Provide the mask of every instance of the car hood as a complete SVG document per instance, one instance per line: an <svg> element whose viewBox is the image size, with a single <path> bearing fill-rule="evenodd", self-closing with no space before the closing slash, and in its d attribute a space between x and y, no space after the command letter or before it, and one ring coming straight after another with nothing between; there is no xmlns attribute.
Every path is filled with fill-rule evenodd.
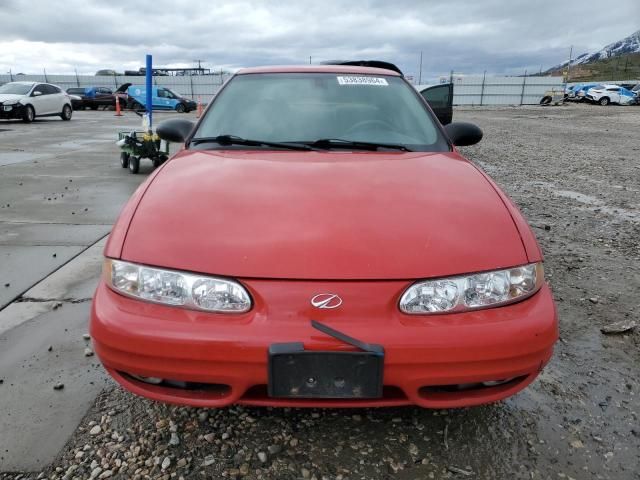
<svg viewBox="0 0 640 480"><path fill-rule="evenodd" d="M25 97L23 96L25 95L11 94L0 94L0 103L2 103L6 101L18 101Z"/></svg>
<svg viewBox="0 0 640 480"><path fill-rule="evenodd" d="M124 260L182 270L237 277L296 279L407 279L442 276L526 264L527 258L519 233L507 209L491 183L471 163L454 153L432 153L270 152L256 151L184 151L168 162L154 178L139 203L126 235L121 255Z"/></svg>

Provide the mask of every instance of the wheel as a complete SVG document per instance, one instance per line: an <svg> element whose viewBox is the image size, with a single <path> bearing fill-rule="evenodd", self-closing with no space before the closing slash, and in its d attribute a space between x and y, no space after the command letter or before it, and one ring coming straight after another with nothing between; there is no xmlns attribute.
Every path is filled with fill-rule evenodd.
<svg viewBox="0 0 640 480"><path fill-rule="evenodd" d="M92 105L91 104L90 109L96 111L94 110L98 110L98 105Z"/></svg>
<svg viewBox="0 0 640 480"><path fill-rule="evenodd" d="M35 117L35 112L34 108L30 105L26 105L24 113L23 116L23 121L26 123L32 123Z"/></svg>
<svg viewBox="0 0 640 480"><path fill-rule="evenodd" d="M72 108L67 104L65 104L61 113L60 116L63 121L67 121L71 120L72 116Z"/></svg>
<svg viewBox="0 0 640 480"><path fill-rule="evenodd" d="M139 102L135 101L134 101L131 107L135 112L140 112L145 110L144 108Z"/></svg>
<svg viewBox="0 0 640 480"><path fill-rule="evenodd" d="M140 161L139 157L134 156L130 156L128 160L128 167L130 172L134 174L138 174L140 165Z"/></svg>
<svg viewBox="0 0 640 480"><path fill-rule="evenodd" d="M180 103L178 103L175 108L176 112L181 113L185 113L185 111L186 109L184 104Z"/></svg>
<svg viewBox="0 0 640 480"><path fill-rule="evenodd" d="M603 106L607 106L610 102L610 99L607 97L603 97L599 100L599 104Z"/></svg>
<svg viewBox="0 0 640 480"><path fill-rule="evenodd" d="M552 99L552 97L550 96L545 96L539 101L540 105L546 105L551 103Z"/></svg>
<svg viewBox="0 0 640 480"><path fill-rule="evenodd" d="M130 154L126 152L121 152L120 159L121 164L122 168L128 168L129 166L129 164Z"/></svg>

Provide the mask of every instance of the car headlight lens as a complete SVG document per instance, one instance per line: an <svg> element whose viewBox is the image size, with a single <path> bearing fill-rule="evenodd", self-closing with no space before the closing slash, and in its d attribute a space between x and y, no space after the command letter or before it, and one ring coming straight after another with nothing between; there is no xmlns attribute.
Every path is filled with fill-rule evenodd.
<svg viewBox="0 0 640 480"><path fill-rule="evenodd" d="M532 295L540 289L544 280L544 272L542 263L534 263L528 265L507 269L442 279L421 281L414 284L405 291L400 300L399 308L402 312L410 314L429 314L458 312L503 305L521 300Z"/></svg>
<svg viewBox="0 0 640 480"><path fill-rule="evenodd" d="M251 309L251 298L245 288L238 282L231 280L151 267L107 258L104 265L105 281L114 290L125 295L152 302L212 312L242 313Z"/></svg>

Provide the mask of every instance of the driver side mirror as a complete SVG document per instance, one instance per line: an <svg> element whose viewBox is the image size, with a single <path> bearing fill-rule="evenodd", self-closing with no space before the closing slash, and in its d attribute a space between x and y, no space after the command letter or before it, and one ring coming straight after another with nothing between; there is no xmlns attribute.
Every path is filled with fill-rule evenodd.
<svg viewBox="0 0 640 480"><path fill-rule="evenodd" d="M455 122L444 126L444 128L452 143L456 146L468 146L476 144L482 139L483 133L481 129L474 124L466 122Z"/></svg>
<svg viewBox="0 0 640 480"><path fill-rule="evenodd" d="M170 119L162 122L156 127L156 132L160 138L169 142L178 143L184 143L187 137L188 137L195 125L194 122L183 119Z"/></svg>
<svg viewBox="0 0 640 480"><path fill-rule="evenodd" d="M38 96L42 95L42 92L37 90L33 92L32 95L32 96L36 97L34 96Z"/></svg>

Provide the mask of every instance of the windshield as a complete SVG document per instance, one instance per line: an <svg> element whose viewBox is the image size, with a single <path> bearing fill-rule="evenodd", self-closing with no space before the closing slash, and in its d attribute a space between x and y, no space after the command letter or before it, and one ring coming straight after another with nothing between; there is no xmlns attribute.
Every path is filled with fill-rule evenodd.
<svg viewBox="0 0 640 480"><path fill-rule="evenodd" d="M7 83L7 84L0 86L0 94L7 94L26 95L32 88L33 84L11 83Z"/></svg>
<svg viewBox="0 0 640 480"><path fill-rule="evenodd" d="M235 76L216 98L195 134L194 138L213 137L221 135L232 135L244 138L273 142L302 142L309 143L322 139L331 139L403 145L412 150L427 151L448 151L449 147L436 125L435 120L418 97L418 93L400 77L326 73L276 73L272 74L248 74Z"/></svg>
<svg viewBox="0 0 640 480"><path fill-rule="evenodd" d="M181 95L180 95L174 91L168 88L165 89L172 94L174 98L178 98L177 99L181 98Z"/></svg>

